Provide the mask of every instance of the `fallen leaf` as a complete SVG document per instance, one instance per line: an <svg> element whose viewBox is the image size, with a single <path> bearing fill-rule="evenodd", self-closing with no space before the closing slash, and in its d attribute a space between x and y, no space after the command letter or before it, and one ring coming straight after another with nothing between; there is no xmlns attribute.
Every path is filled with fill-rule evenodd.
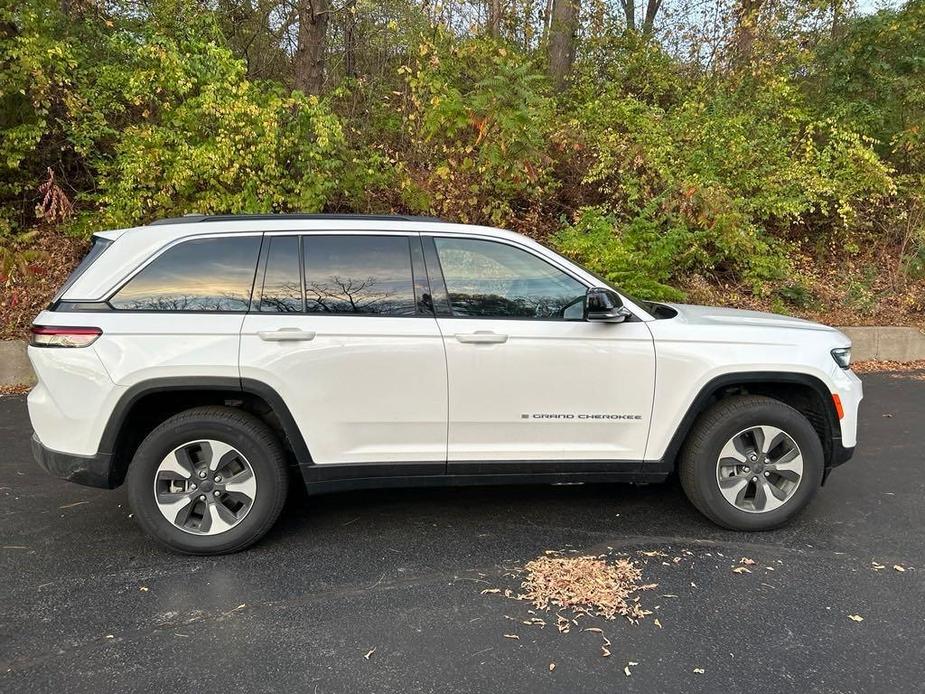
<svg viewBox="0 0 925 694"><path fill-rule="evenodd" d="M608 649L604 646L602 646L602 657L609 657L611 654L610 650Z"/></svg>
<svg viewBox="0 0 925 694"><path fill-rule="evenodd" d="M91 503L88 501L81 501L77 502L61 506L58 506L59 510L64 509L66 509L81 505Z"/></svg>
<svg viewBox="0 0 925 694"><path fill-rule="evenodd" d="M148 587L144 586L142 586L138 589L142 592L147 592L149 591Z"/></svg>
<svg viewBox="0 0 925 694"><path fill-rule="evenodd" d="M551 672L555 670L556 666L557 665L553 662L551 662L550 664L549 662L548 670Z"/></svg>
<svg viewBox="0 0 925 694"><path fill-rule="evenodd" d="M496 594L501 593L501 590L497 588L489 588L481 591L480 594L484 595L485 594Z"/></svg>
<svg viewBox="0 0 925 694"><path fill-rule="evenodd" d="M850 615L847 617L853 621L857 622L861 622L864 618L862 616L858 615Z"/></svg>
<svg viewBox="0 0 925 694"><path fill-rule="evenodd" d="M624 672L627 677L631 676L631 674L629 666L628 665L624 667Z"/></svg>
<svg viewBox="0 0 925 694"><path fill-rule="evenodd" d="M749 569L744 566L737 566L739 567L735 567L732 571L737 574L752 573Z"/></svg>
<svg viewBox="0 0 925 694"><path fill-rule="evenodd" d="M905 568L900 565L896 564L892 568L898 572L905 572L906 570Z"/></svg>
<svg viewBox="0 0 925 694"><path fill-rule="evenodd" d="M377 647L373 647L372 649L367 652L364 656L364 659L369 660L374 652L377 650Z"/></svg>
<svg viewBox="0 0 925 694"><path fill-rule="evenodd" d="M518 635L514 634L504 634L504 637L510 639L519 640L520 638Z"/></svg>
<svg viewBox="0 0 925 694"><path fill-rule="evenodd" d="M662 628L662 624L660 622L658 618L657 617L654 621L655 625L659 628L661 629Z"/></svg>
<svg viewBox="0 0 925 694"><path fill-rule="evenodd" d="M695 668L694 667L693 672L699 674L704 674L705 670L701 668Z"/></svg>
<svg viewBox="0 0 925 694"><path fill-rule="evenodd" d="M749 566L755 565L756 561L746 557L742 557L739 562L739 563L744 565Z"/></svg>

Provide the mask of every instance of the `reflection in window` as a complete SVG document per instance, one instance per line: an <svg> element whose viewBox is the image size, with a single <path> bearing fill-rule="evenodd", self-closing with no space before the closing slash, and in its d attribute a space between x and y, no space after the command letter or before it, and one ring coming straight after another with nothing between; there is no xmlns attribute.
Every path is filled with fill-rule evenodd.
<svg viewBox="0 0 925 694"><path fill-rule="evenodd" d="M586 290L584 285L532 254L505 244L473 239L436 238L435 242L450 298L453 314L457 316L468 316L580 320L583 315L583 303Z"/></svg>
<svg viewBox="0 0 925 694"><path fill-rule="evenodd" d="M260 312L302 312L303 302L299 263L299 238L295 236L276 236L269 239L270 244L266 262L266 270L259 308Z"/></svg>
<svg viewBox="0 0 925 694"><path fill-rule="evenodd" d="M405 236L363 236L359 235L321 236L304 236L305 289L306 311L317 313L343 313L373 315L412 316L417 312L413 285L409 241Z"/></svg>
<svg viewBox="0 0 925 694"><path fill-rule="evenodd" d="M160 255L131 279L109 302L114 308L124 310L167 311L247 311L255 272L260 242L259 236L243 236L193 240L175 245Z"/></svg>

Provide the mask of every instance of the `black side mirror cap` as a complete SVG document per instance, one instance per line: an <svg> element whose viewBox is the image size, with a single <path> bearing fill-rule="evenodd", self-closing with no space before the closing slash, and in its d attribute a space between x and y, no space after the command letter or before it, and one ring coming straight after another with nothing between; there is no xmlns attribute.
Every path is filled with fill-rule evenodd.
<svg viewBox="0 0 925 694"><path fill-rule="evenodd" d="M585 321L611 322L616 323L625 321L631 314L623 305L622 298L610 289L602 288L589 288L586 294L585 303Z"/></svg>

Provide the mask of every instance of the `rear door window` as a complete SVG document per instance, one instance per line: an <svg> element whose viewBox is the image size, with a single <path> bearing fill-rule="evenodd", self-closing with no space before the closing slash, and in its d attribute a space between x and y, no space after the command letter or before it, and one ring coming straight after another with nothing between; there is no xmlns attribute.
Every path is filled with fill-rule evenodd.
<svg viewBox="0 0 925 694"><path fill-rule="evenodd" d="M268 248L263 285L258 311L265 312L297 313L304 311L303 290L300 271L300 240L298 236L276 236L267 238Z"/></svg>
<svg viewBox="0 0 925 694"><path fill-rule="evenodd" d="M179 312L247 312L249 305L261 241L260 236L241 236L191 240L180 243L168 249L140 271L109 300L110 305L119 310Z"/></svg>
<svg viewBox="0 0 925 694"><path fill-rule="evenodd" d="M340 235L312 235L303 237L305 296L305 310L310 313L325 314L345 314L375 316L414 316L426 312L419 307L416 297L410 245L412 239L406 236ZM416 236L413 241L420 244Z"/></svg>

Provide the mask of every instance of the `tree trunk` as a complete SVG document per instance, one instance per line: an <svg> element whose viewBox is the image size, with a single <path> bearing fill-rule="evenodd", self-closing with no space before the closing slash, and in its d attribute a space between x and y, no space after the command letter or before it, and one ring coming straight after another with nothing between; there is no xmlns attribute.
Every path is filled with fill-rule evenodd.
<svg viewBox="0 0 925 694"><path fill-rule="evenodd" d="M654 31L656 16L662 4L662 0L648 0L647 3L643 26L643 35L648 37L652 35Z"/></svg>
<svg viewBox="0 0 925 694"><path fill-rule="evenodd" d="M501 0L489 0L488 25L488 29L489 35L496 39L500 37L501 14Z"/></svg>
<svg viewBox="0 0 925 694"><path fill-rule="evenodd" d="M548 52L550 76L557 91L561 91L565 88L568 75L574 62L576 49L575 45L577 30L579 10L579 0L553 0L552 13L550 24Z"/></svg>
<svg viewBox="0 0 925 694"><path fill-rule="evenodd" d="M300 0L298 7L299 28L297 45L294 57L294 87L309 94L320 94L323 86L324 78L327 27L329 19L329 0Z"/></svg>
<svg viewBox="0 0 925 694"><path fill-rule="evenodd" d="M636 31L635 6L635 0L620 0L620 2L626 18L626 27L627 31Z"/></svg>
<svg viewBox="0 0 925 694"><path fill-rule="evenodd" d="M758 22L763 0L740 0L736 12L736 24L733 39L733 58L736 65L743 66L749 63L753 55L754 45L757 35Z"/></svg>
<svg viewBox="0 0 925 694"><path fill-rule="evenodd" d="M356 0L354 0L345 8L343 29L344 35L344 72L347 77L352 78L357 77L356 56Z"/></svg>

